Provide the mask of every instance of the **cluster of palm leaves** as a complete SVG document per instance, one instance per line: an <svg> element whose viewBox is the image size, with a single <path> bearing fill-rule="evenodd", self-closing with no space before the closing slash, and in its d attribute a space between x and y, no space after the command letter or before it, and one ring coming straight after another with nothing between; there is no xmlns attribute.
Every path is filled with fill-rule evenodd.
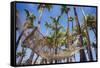
<svg viewBox="0 0 100 68"><path fill-rule="evenodd" d="M42 34L40 30L41 28L41 22L44 10L47 9L50 13L51 9L52 11L53 5L45 4L39 4L37 8L38 11L39 9L39 13L40 15L38 19L38 26L36 26L35 27L34 22L36 18L36 16L34 14L30 13L31 12L27 9L24 9L24 10L26 13L26 21L22 27L22 30L19 36L17 41L16 42L16 64L19 65L24 65L41 64L57 63L61 63L66 62L64 63L71 62L77 62L75 56L75 55L78 51L80 54L80 62L85 61L94 61L92 52L91 47L92 47L96 48L96 44L94 41L91 45L89 34L89 30L92 30L96 37L96 16L89 14L87 16L82 8L80 8L82 12L84 21L82 25L80 25L78 17L77 8L76 6L72 6L74 11L74 17L70 16L69 13L71 9L70 6L66 6L66 5L61 6L61 14L56 17L52 17L51 15L50 19L51 19L53 23L52 24L48 21L45 22L46 31L45 35ZM65 13L67 17L67 22L66 28L61 25L59 21L63 15ZM18 31L21 29L18 26L19 22L19 18L18 15L19 11L17 9L16 13L17 23L16 21L17 28L16 26L16 31ZM31 51L29 58L26 59L28 60L23 60L26 54L27 49L30 49ZM72 27L72 32L70 32L70 27L69 29L70 23L71 21ZM20 45L21 47L21 51L19 51L17 50ZM74 24L73 20L74 22L75 20L76 24L74 27L73 23ZM48 32L48 30L49 29L52 31ZM86 52L87 50L87 56L86 54L85 50ZM87 57L88 55L88 59ZM40 58L42 59L39 59Z"/></svg>

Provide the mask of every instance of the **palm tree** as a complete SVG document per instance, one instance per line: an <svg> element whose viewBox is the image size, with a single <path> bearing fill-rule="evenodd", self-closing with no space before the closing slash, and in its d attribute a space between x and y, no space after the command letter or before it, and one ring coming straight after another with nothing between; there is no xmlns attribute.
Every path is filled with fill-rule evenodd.
<svg viewBox="0 0 100 68"><path fill-rule="evenodd" d="M74 13L76 22L77 30L78 35L80 35L80 39L79 37L80 43L80 47L84 46L83 45L83 39L81 33L80 23L79 22L77 13L76 8L76 6L74 6ZM84 50L80 50L80 61L82 62L87 60L86 57Z"/></svg>
<svg viewBox="0 0 100 68"><path fill-rule="evenodd" d="M81 8L84 18L84 20L85 24L84 22L85 26L84 24L86 32L87 44L88 54L91 62L92 60L93 62L93 55L92 57L91 47L89 35L87 27L87 18L83 9Z"/></svg>
<svg viewBox="0 0 100 68"><path fill-rule="evenodd" d="M55 32L55 46L56 46L55 50L55 54L57 54L57 47L58 43L56 42L57 40L57 32L56 30ZM57 26L58 28L57 23L58 22L53 22L55 23L55 28L57 31ZM55 63L57 63L57 60L55 60ZM56 21L56 20L52 18L52 19Z"/></svg>
<svg viewBox="0 0 100 68"><path fill-rule="evenodd" d="M97 42L97 31L96 27L97 29L96 20L96 16L89 14L87 16L87 25L89 28L89 29L93 31L95 35L95 39ZM97 56L97 51L96 53L96 58ZM96 46L97 44L98 43L95 43ZM96 47L96 48L97 48L98 47ZM94 44L93 44L93 45L94 45Z"/></svg>
<svg viewBox="0 0 100 68"><path fill-rule="evenodd" d="M33 22L34 24L33 20L37 19L36 18L33 14L29 13L30 12L26 9L25 8L26 15L27 13L26 21L24 25L24 29L31 28L35 27L34 26Z"/></svg>
<svg viewBox="0 0 100 68"><path fill-rule="evenodd" d="M36 18L34 15L35 14L30 14L28 10L26 9L25 8L26 16L27 14L25 25L24 23L23 29L16 43L16 50L17 48L19 43L21 38L22 38L23 35L26 30L26 29L33 28L34 27L33 22Z"/></svg>
<svg viewBox="0 0 100 68"><path fill-rule="evenodd" d="M68 14L70 10L70 8L64 5L62 6L61 7L61 15L59 16L62 16L64 12L65 14L66 12L67 18L68 25L67 28L67 32L69 35L69 19L68 21L69 15Z"/></svg>
<svg viewBox="0 0 100 68"><path fill-rule="evenodd" d="M71 16L69 16L68 19L68 21L72 22L72 38L73 36L73 22L74 18ZM73 39L71 39L71 44L73 44ZM74 59L75 61L75 55L73 55Z"/></svg>
<svg viewBox="0 0 100 68"><path fill-rule="evenodd" d="M45 9L49 9L47 10L50 11L52 7L52 5L46 4L39 4L37 10L38 8L38 10L40 14L38 21L38 29L40 30L41 19L43 14L43 12Z"/></svg>
<svg viewBox="0 0 100 68"><path fill-rule="evenodd" d="M69 19L69 14L68 14L70 10L71 9L67 6L63 5L62 7L61 5L61 15L62 17L63 13L66 13L67 17L67 25L68 23L67 28L67 41L68 45L67 43L68 47L67 45L68 48L70 44L68 43L70 43L68 38L69 36L68 37L69 33L69 22L68 17ZM67 59L69 60L69 58ZM70 61L68 61L68 62L69 62Z"/></svg>
<svg viewBox="0 0 100 68"><path fill-rule="evenodd" d="M40 15L38 21L38 29L40 30L41 19L43 14L44 9L48 9L48 11L50 11L52 7L52 5L46 4L39 4L37 10L39 11ZM39 55L38 54L35 60L34 63L35 64L39 57Z"/></svg>
<svg viewBox="0 0 100 68"><path fill-rule="evenodd" d="M54 52L55 50L55 54L57 54L58 46L60 44L61 36L62 36L60 31L62 27L59 23L59 20L61 16L59 16L55 18L54 17L50 17L53 22L53 25L49 23L46 23L45 26L49 28L53 31L51 35L50 33L50 36L47 36L47 40L48 44L49 45L51 46L48 46L51 50L51 48L55 49ZM51 64L53 60L51 60L50 62ZM57 63L57 60L55 60L55 63Z"/></svg>
<svg viewBox="0 0 100 68"><path fill-rule="evenodd" d="M62 6L61 7L61 15L59 16L62 16L64 12L65 14L66 12L68 18L68 13L70 10L70 8L65 5L64 5Z"/></svg>
<svg viewBox="0 0 100 68"><path fill-rule="evenodd" d="M93 15L89 14L85 17L87 17L87 25L90 29L91 30L94 32L96 38L97 33L96 32L96 26L97 28L96 23L96 17Z"/></svg>

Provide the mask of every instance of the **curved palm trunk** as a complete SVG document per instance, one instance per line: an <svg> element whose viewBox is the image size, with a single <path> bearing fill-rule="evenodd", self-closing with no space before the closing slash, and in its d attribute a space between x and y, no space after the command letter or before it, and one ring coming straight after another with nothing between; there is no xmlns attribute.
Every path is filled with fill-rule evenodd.
<svg viewBox="0 0 100 68"><path fill-rule="evenodd" d="M82 8L81 8L84 18L85 24L86 34L87 42L88 40L87 45L88 53L90 61L93 61L93 57L92 54L90 41L89 34L87 28L87 20L86 22L87 19L85 14Z"/></svg>
<svg viewBox="0 0 100 68"><path fill-rule="evenodd" d="M25 30L23 30L18 38L17 42L16 43L16 50L17 50L20 40L21 39L23 35Z"/></svg>
<svg viewBox="0 0 100 68"><path fill-rule="evenodd" d="M76 21L77 31L78 35L80 35L79 42L80 40L80 47L84 46L83 45L83 39L81 34L81 30L79 22L77 13L76 8L75 6L74 8L74 13ZM82 62L87 61L86 56L84 50L80 50L80 62Z"/></svg>

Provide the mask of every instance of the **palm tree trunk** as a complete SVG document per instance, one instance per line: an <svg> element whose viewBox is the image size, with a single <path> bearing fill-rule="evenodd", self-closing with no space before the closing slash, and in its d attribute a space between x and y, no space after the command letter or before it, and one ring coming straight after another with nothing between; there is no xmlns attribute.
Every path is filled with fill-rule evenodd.
<svg viewBox="0 0 100 68"><path fill-rule="evenodd" d="M92 29L95 35L96 41L97 39L97 34L95 29L93 27Z"/></svg>
<svg viewBox="0 0 100 68"><path fill-rule="evenodd" d="M93 58L92 54L90 41L89 34L87 28L87 19L85 13L81 7L81 9L84 17L85 25L86 33L86 37L88 42L87 43L88 54L91 62L92 60L93 62Z"/></svg>
<svg viewBox="0 0 100 68"><path fill-rule="evenodd" d="M40 55L38 55L35 60L34 63L35 65L37 60L38 60L39 56Z"/></svg>
<svg viewBox="0 0 100 68"><path fill-rule="evenodd" d="M72 34L73 32L73 20L72 22Z"/></svg>
<svg viewBox="0 0 100 68"><path fill-rule="evenodd" d="M26 49L22 48L22 54L19 61L18 60L18 65L21 65L23 58L24 58Z"/></svg>
<svg viewBox="0 0 100 68"><path fill-rule="evenodd" d="M55 48L55 56L57 53L57 48ZM57 63L57 60L55 60L55 63Z"/></svg>
<svg viewBox="0 0 100 68"><path fill-rule="evenodd" d="M34 53L32 51L29 59L29 61L28 59L26 63L30 65L31 63L32 65L33 56L34 58Z"/></svg>
<svg viewBox="0 0 100 68"><path fill-rule="evenodd" d="M55 32L55 47L56 45L55 50L55 56L57 53L57 37L56 36L57 34ZM57 63L57 60L55 60L55 63ZM56 27L57 29L57 26Z"/></svg>
<svg viewBox="0 0 100 68"><path fill-rule="evenodd" d="M41 64L47 64L47 60L43 58L40 63Z"/></svg>
<svg viewBox="0 0 100 68"><path fill-rule="evenodd" d="M76 61L75 55L73 55L74 61Z"/></svg>
<svg viewBox="0 0 100 68"><path fill-rule="evenodd" d="M44 60L45 64L47 64L47 60L45 58Z"/></svg>
<svg viewBox="0 0 100 68"><path fill-rule="evenodd" d="M40 30L41 19L42 17L44 8L42 7L41 11L38 22L38 29Z"/></svg>
<svg viewBox="0 0 100 68"><path fill-rule="evenodd" d="M69 47L69 20L68 20L67 31L67 37L68 49ZM69 16L67 12L67 19L68 19L68 15Z"/></svg>
<svg viewBox="0 0 100 68"><path fill-rule="evenodd" d="M23 35L25 30L23 30L20 35L16 43L16 51L18 46L19 45L20 39L21 39Z"/></svg>
<svg viewBox="0 0 100 68"><path fill-rule="evenodd" d="M72 22L72 38L73 36L73 20ZM75 54L71 57L73 57L76 62ZM73 38L71 43L73 44Z"/></svg>
<svg viewBox="0 0 100 68"><path fill-rule="evenodd" d="M43 58L40 63L41 64L43 64L44 60Z"/></svg>
<svg viewBox="0 0 100 68"><path fill-rule="evenodd" d="M69 20L66 21L68 22L67 29L67 44L68 42L67 47L68 49L70 44L69 39ZM67 62L69 62L70 58L69 56L67 59ZM67 20L69 16L67 12Z"/></svg>
<svg viewBox="0 0 100 68"><path fill-rule="evenodd" d="M86 30L86 35L88 43L87 41L88 54L91 62L92 60L93 62L92 50L91 52L91 48L90 44L91 46L90 41L89 35L87 29Z"/></svg>
<svg viewBox="0 0 100 68"><path fill-rule="evenodd" d="M81 34L81 30L79 22L77 13L76 8L75 6L74 8L74 13L76 21L77 31L78 35L80 35L79 42L80 40L80 47L84 46L83 45L83 39ZM80 50L80 62L82 62L87 61L86 56L84 50Z"/></svg>

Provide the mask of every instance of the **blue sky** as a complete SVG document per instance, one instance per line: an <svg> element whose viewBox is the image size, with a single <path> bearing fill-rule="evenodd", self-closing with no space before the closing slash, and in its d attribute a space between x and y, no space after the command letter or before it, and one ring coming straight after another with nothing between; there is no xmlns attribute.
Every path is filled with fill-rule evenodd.
<svg viewBox="0 0 100 68"><path fill-rule="evenodd" d="M25 23L26 15L25 11L23 10L26 9L27 9L36 16L36 20L34 21L34 25L37 26L39 15L39 11L38 13L37 8L38 4L33 4L29 3L31 4L25 3L16 3L16 9L20 10L19 11L19 17L21 21L21 24ZM45 25L44 25L46 21L51 23L52 24L53 23L51 19L50 20L50 16L56 17L60 15L61 11L60 10L61 6L57 5L53 5L53 8L50 12L46 9L44 10L41 22L41 30L40 30L43 35L45 35L46 31L46 29ZM78 5L77 10L79 22L81 25L83 22L83 16L80 8L83 8L86 14L90 14L93 13L91 14L96 15L96 8L94 7L79 7ZM67 17L65 13L64 13L60 20L59 21L60 25L65 26L63 27L67 28ZM89 31L90 40L93 41L95 41L95 37L93 32L91 31ZM74 13L73 6L70 6L71 10L70 9L69 16L70 16L74 17ZM69 25L70 28L70 32L72 30L71 27L71 23L70 21L70 27ZM19 33L17 31L17 36L16 37L18 38ZM75 20L73 22L75 27ZM49 31L50 33L50 28ZM20 50L20 47L19 48Z"/></svg>
<svg viewBox="0 0 100 68"><path fill-rule="evenodd" d="M26 15L25 11L23 10L26 9L27 9L36 16L37 19L34 21L34 23L37 27L37 24L39 16L39 11L38 13L37 8L38 4L30 4L22 3L18 3L17 2L16 7L19 11L19 15L21 22L21 23L25 23ZM52 23L52 21L49 17L51 16L56 17L59 15L60 15L61 10L60 12L60 6L58 5L53 5L53 8L49 13L47 9L45 10L44 10L41 22L41 30L40 30L45 36L46 29L45 25L44 25L47 20L49 22ZM94 16L96 13L96 8L94 7L81 7L82 8L83 8L86 14L91 14L91 12ZM65 13L64 13L62 17L59 22L60 24L66 28L67 24L67 17ZM77 11L80 25L82 23L84 23L82 21L83 17L82 13L80 9L80 7L79 8L78 6ZM69 13L69 16L73 16L74 18L73 6L70 6L71 9ZM94 35L92 31L89 32L89 33L92 40L90 41L94 40ZM75 24L75 19L74 21L74 26ZM70 26L71 27L71 23ZM71 28L70 29L71 32Z"/></svg>

